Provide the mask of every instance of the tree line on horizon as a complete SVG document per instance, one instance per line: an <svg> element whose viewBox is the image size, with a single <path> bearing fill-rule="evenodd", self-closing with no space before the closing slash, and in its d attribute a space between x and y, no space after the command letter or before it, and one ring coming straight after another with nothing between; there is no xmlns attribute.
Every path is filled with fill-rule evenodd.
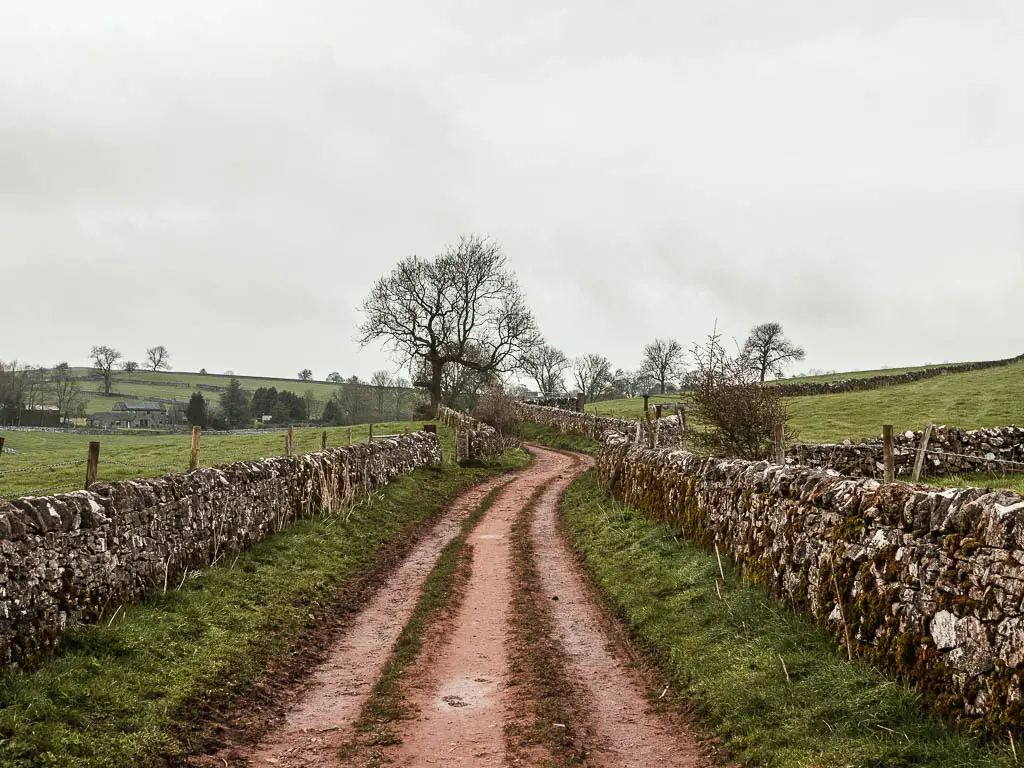
<svg viewBox="0 0 1024 768"><path fill-rule="evenodd" d="M375 283L361 305L365 320L359 328L362 346L381 340L395 355L398 362L414 371L413 384L429 393L432 408L442 404L468 406L488 387L497 384L511 388L512 377L520 376L534 382L540 395L582 393L588 401L692 389L699 372L687 366L688 354L675 338L656 338L642 348L642 364L635 372L613 367L606 356L595 352L572 358L545 340L499 245L488 236L465 235L434 258L406 257ZM768 376L781 375L790 363L805 359L805 351L786 337L780 323L768 322L754 327L735 357L740 365L730 366L734 374L763 384Z"/></svg>

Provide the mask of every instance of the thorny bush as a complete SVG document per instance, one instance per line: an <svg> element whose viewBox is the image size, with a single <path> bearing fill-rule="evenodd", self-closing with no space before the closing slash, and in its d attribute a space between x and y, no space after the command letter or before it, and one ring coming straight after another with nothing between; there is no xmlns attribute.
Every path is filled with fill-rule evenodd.
<svg viewBox="0 0 1024 768"><path fill-rule="evenodd" d="M796 435L785 427L789 416L776 389L759 383L742 353L732 356L727 353L717 332L712 332L704 344L694 345L691 354L695 365L689 376L694 398L702 418L709 428L698 436L704 448L716 455L733 456L753 460L766 458L771 455L774 431L777 425L783 425L785 439L790 440Z"/></svg>

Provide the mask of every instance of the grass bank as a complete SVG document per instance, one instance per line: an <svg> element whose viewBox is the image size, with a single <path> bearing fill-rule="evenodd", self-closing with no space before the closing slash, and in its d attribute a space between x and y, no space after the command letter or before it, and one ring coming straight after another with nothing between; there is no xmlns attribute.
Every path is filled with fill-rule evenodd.
<svg viewBox="0 0 1024 768"><path fill-rule="evenodd" d="M170 472L187 471L191 442L191 434L132 434L88 435L64 433L7 431L0 429L0 435L6 438L5 447L16 450L17 454L4 454L0 459L0 497L14 497L34 492L44 494L82 488L85 476L85 463L68 466L47 466L86 459L89 441L100 441L100 462L97 480L110 481L157 476ZM276 431L256 434L236 435L204 433L201 443L200 466L213 466L284 454L285 433ZM296 454L320 451L323 428L294 429L293 449ZM366 442L370 425L328 428L328 446L335 447L346 445L350 428L353 442ZM374 425L374 435L392 434L423 429L423 422L390 422ZM438 435L446 461L455 459L454 429L438 424Z"/></svg>
<svg viewBox="0 0 1024 768"><path fill-rule="evenodd" d="M593 439L577 435L566 434L548 426L532 422L520 422L520 435L523 440L540 444L551 448L595 454L600 450L600 443Z"/></svg>
<svg viewBox="0 0 1024 768"><path fill-rule="evenodd" d="M282 533L265 539L230 563L204 571L181 586L110 615L100 624L71 634L58 656L31 673L7 672L0 680L0 764L14 768L69 766L88 768L161 765L164 758L190 752L198 724L191 720L201 708L224 706L249 689L270 665L289 659L324 615L339 610L347 589L385 562L425 522L437 514L456 494L493 472L528 464L527 454L516 449L491 468L421 470L396 480L365 503L336 515L298 522Z"/></svg>
<svg viewBox="0 0 1024 768"><path fill-rule="evenodd" d="M563 509L568 530L591 575L685 699L691 699L703 721L742 764L770 768L912 768L996 768L1015 765L1009 746L985 745L949 729L928 715L917 695L864 663L846 661L823 630L780 607L760 589L742 583L736 570L725 563L724 588L715 557L675 537L670 530L606 496L592 470L575 482L565 494Z"/></svg>

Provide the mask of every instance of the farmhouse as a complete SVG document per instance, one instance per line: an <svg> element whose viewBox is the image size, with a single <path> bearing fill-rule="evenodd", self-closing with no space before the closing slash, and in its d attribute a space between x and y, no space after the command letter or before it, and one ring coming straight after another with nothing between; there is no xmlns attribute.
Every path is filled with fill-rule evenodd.
<svg viewBox="0 0 1024 768"><path fill-rule="evenodd" d="M110 412L97 413L88 416L88 425L92 427L107 428L119 427L130 428L162 427L167 426L167 415L162 404L150 401L118 401Z"/></svg>

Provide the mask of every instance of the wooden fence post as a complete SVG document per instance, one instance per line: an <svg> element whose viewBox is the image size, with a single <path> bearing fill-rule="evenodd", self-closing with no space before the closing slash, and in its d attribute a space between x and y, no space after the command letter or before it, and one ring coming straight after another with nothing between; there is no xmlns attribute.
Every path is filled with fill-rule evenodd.
<svg viewBox="0 0 1024 768"><path fill-rule="evenodd" d="M96 480L100 449L100 441L91 441L89 444L85 484L86 491Z"/></svg>
<svg viewBox="0 0 1024 768"><path fill-rule="evenodd" d="M679 446L681 449L685 449L685 434L686 430L685 411L683 407L679 407L677 414L679 425Z"/></svg>
<svg viewBox="0 0 1024 768"><path fill-rule="evenodd" d="M348 426L347 433L347 443L350 447L352 444L352 428Z"/></svg>
<svg viewBox="0 0 1024 768"><path fill-rule="evenodd" d="M5 439L5 437L1 436L0 437L0 458L2 458Z"/></svg>
<svg viewBox="0 0 1024 768"><path fill-rule="evenodd" d="M286 440L285 447L285 456L291 456L293 451L293 426L289 424L287 428Z"/></svg>
<svg viewBox="0 0 1024 768"><path fill-rule="evenodd" d="M328 442L328 434L327 430L323 430L321 438L321 451L327 450Z"/></svg>
<svg viewBox="0 0 1024 768"><path fill-rule="evenodd" d="M581 413L585 412L585 393L581 392L577 394L576 408L577 412Z"/></svg>
<svg viewBox="0 0 1024 768"><path fill-rule="evenodd" d="M773 425L773 450L774 460L776 464L785 465L785 453L784 430L784 425L780 423Z"/></svg>
<svg viewBox="0 0 1024 768"><path fill-rule="evenodd" d="M883 427L883 445L884 467L884 483L890 483L894 482L895 474L894 458L893 439L893 426L886 423Z"/></svg>
<svg viewBox="0 0 1024 768"><path fill-rule="evenodd" d="M934 425L929 423L924 429L921 441L915 459L912 475L912 482L916 483L919 482L922 472L927 448L929 443L932 430Z"/></svg>
<svg viewBox="0 0 1024 768"><path fill-rule="evenodd" d="M375 424L371 423L369 424L368 437L367 442L372 444L373 438L374 425Z"/></svg>
<svg viewBox="0 0 1024 768"><path fill-rule="evenodd" d="M190 470L197 469L199 464L201 433L201 427L195 425L192 430L191 450L190 455L189 468Z"/></svg>
<svg viewBox="0 0 1024 768"><path fill-rule="evenodd" d="M643 405L644 415L647 419L649 415L649 394L643 394Z"/></svg>

